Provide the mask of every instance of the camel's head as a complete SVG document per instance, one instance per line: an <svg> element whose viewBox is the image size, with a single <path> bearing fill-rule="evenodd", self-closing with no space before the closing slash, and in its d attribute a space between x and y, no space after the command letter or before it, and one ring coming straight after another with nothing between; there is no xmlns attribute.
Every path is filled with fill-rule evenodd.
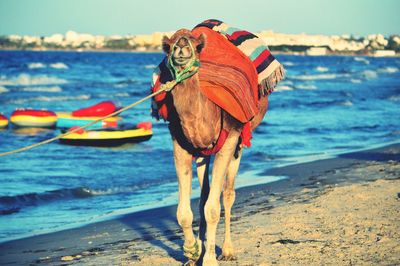
<svg viewBox="0 0 400 266"><path fill-rule="evenodd" d="M193 35L191 31L184 29L179 30L169 38L166 36L163 37L162 43L162 47L164 51L171 60L175 67L185 67L194 58L199 60L199 55L201 51L204 47L206 38L204 34L201 34L198 38Z"/></svg>

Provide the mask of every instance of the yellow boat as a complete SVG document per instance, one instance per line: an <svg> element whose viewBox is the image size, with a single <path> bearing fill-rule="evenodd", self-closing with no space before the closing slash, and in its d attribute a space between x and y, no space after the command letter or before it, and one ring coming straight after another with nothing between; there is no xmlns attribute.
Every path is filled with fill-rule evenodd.
<svg viewBox="0 0 400 266"><path fill-rule="evenodd" d="M11 114L10 118L10 122L14 125L18 127L34 127L49 128L54 127L57 121L57 117L55 113L51 111L46 110L24 109L17 109Z"/></svg>
<svg viewBox="0 0 400 266"><path fill-rule="evenodd" d="M95 146L106 147L119 146L128 143L135 143L149 140L153 136L151 122L143 122L138 124L134 128L122 129L114 129L92 130L84 131L86 130L80 130L82 131L72 133L64 137L60 138L60 143L65 144L79 146Z"/></svg>

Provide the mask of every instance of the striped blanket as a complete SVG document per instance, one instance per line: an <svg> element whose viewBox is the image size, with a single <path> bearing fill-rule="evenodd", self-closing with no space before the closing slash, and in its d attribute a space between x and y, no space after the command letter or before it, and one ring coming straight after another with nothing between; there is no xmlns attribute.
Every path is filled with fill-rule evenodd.
<svg viewBox="0 0 400 266"><path fill-rule="evenodd" d="M263 95L272 93L278 82L282 80L284 76L284 70L282 66L271 53L264 41L255 35L247 31L232 27L222 21L211 19L198 24L195 28L202 27L206 27L218 32L223 35L249 58L252 62L258 74L258 82L260 86L260 93Z"/></svg>

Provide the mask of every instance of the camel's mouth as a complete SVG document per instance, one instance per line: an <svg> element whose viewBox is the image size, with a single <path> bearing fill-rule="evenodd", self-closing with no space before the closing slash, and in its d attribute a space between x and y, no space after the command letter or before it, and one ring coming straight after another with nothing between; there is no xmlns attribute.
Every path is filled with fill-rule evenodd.
<svg viewBox="0 0 400 266"><path fill-rule="evenodd" d="M183 65L187 64L190 61L191 57L174 57L173 60L176 65Z"/></svg>

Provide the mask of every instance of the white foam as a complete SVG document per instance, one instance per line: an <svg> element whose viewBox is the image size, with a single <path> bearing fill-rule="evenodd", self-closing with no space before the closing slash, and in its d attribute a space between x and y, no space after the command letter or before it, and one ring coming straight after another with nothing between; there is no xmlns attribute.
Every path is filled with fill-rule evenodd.
<svg viewBox="0 0 400 266"><path fill-rule="evenodd" d="M390 96L388 99L388 100L396 102L399 102L400 100L400 95L392 95L394 96Z"/></svg>
<svg viewBox="0 0 400 266"><path fill-rule="evenodd" d="M38 101L36 102L51 102L76 100L85 100L90 99L90 95L80 95L76 96L57 96L51 97L43 96L28 98L18 99L10 101L10 103L17 104L22 104L27 102L31 103L32 102Z"/></svg>
<svg viewBox="0 0 400 266"><path fill-rule="evenodd" d="M62 90L63 89L58 86L53 86L49 87L25 87L21 89L21 91L32 92L61 92Z"/></svg>
<svg viewBox="0 0 400 266"><path fill-rule="evenodd" d="M113 95L116 97L129 97L129 93L123 92L121 93L117 93Z"/></svg>
<svg viewBox="0 0 400 266"><path fill-rule="evenodd" d="M348 100L342 102L340 102L339 105L344 106L353 106L353 102L352 102Z"/></svg>
<svg viewBox="0 0 400 266"><path fill-rule="evenodd" d="M50 64L50 67L56 69L68 69L69 67L65 64L61 62L56 63Z"/></svg>
<svg viewBox="0 0 400 266"><path fill-rule="evenodd" d="M319 72L327 72L329 69L325 67L319 66L315 68L317 69L316 70Z"/></svg>
<svg viewBox="0 0 400 266"><path fill-rule="evenodd" d="M384 67L386 68L382 68L378 69L378 72L385 73L395 73L399 71L399 68L395 67Z"/></svg>
<svg viewBox="0 0 400 266"><path fill-rule="evenodd" d="M325 80L334 79L340 76L336 74L316 74L314 75L300 75L293 78L300 80Z"/></svg>
<svg viewBox="0 0 400 266"><path fill-rule="evenodd" d="M359 84L363 82L359 79L351 79L350 81L355 84Z"/></svg>
<svg viewBox="0 0 400 266"><path fill-rule="evenodd" d="M293 89L292 87L284 85L280 85L282 86L277 86L274 90L275 92L288 91L292 91Z"/></svg>
<svg viewBox="0 0 400 266"><path fill-rule="evenodd" d="M157 67L157 65L153 64L147 64L149 65L145 65L144 68L147 69L153 69Z"/></svg>
<svg viewBox="0 0 400 266"><path fill-rule="evenodd" d="M315 90L318 88L315 85L311 84L301 84L296 86L297 89L310 90Z"/></svg>
<svg viewBox="0 0 400 266"><path fill-rule="evenodd" d="M98 94L97 96L101 98L116 97L129 97L129 93L125 92L119 92L121 93L109 94Z"/></svg>
<svg viewBox="0 0 400 266"><path fill-rule="evenodd" d="M358 57L354 57L354 60L360 62L364 62L362 63L369 64L370 63L369 60L365 59L367 58Z"/></svg>
<svg viewBox="0 0 400 266"><path fill-rule="evenodd" d="M9 91L7 88L0 86L0 93L4 93Z"/></svg>
<svg viewBox="0 0 400 266"><path fill-rule="evenodd" d="M21 85L25 86L40 85L48 85L63 84L68 83L67 80L61 79L56 77L43 75L36 76L32 76L28 74L21 74L17 76L9 78L2 76L0 80L0 85L7 85L16 86Z"/></svg>
<svg viewBox="0 0 400 266"><path fill-rule="evenodd" d="M296 65L292 62L288 61L287 62L283 62L282 65L285 66L292 66Z"/></svg>
<svg viewBox="0 0 400 266"><path fill-rule="evenodd" d="M361 73L364 78L369 79L373 79L378 77L376 76L378 76L376 71L370 70L366 70Z"/></svg>
<svg viewBox="0 0 400 266"><path fill-rule="evenodd" d="M29 63L28 66L29 69L33 69L44 68L47 66L44 64L39 62L35 62L33 63Z"/></svg>

